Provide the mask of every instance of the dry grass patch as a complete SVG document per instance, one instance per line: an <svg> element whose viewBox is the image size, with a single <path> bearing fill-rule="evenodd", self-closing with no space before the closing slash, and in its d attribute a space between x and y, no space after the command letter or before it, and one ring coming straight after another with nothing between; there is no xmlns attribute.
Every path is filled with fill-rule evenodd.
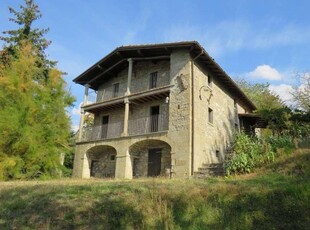
<svg viewBox="0 0 310 230"><path fill-rule="evenodd" d="M310 152L304 151L284 158L280 161L261 169L255 174L225 178L214 178L205 180L183 179L163 179L113 180L103 180L93 179L89 180L73 179L67 179L47 181L5 182L0 183L0 229L141 229L306 229L310 224L310 182L309 178ZM294 173L297 166L301 169L304 174Z"/></svg>

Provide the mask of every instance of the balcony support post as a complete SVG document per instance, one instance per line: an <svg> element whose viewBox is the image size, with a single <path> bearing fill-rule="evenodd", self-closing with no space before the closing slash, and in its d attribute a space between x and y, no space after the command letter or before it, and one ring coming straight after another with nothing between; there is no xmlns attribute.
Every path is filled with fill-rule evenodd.
<svg viewBox="0 0 310 230"><path fill-rule="evenodd" d="M83 132L83 128L85 117L85 113L83 107L84 106L87 104L88 98L89 89L90 85L88 84L85 85L84 97L83 104L81 106L81 114L79 127L79 131L78 140L81 141L82 141Z"/></svg>
<svg viewBox="0 0 310 230"><path fill-rule="evenodd" d="M129 102L128 98L125 98L124 103L125 103L125 107L124 122L124 127L123 131L122 136L128 136L128 128L129 112Z"/></svg>
<svg viewBox="0 0 310 230"><path fill-rule="evenodd" d="M129 65L128 68L128 74L127 83L127 87L125 95L130 95L130 90L131 82L132 74L133 64L133 60L134 59L130 58L128 60Z"/></svg>
<svg viewBox="0 0 310 230"><path fill-rule="evenodd" d="M124 124L122 136L128 136L128 129L129 111L129 101L128 97L125 97L124 101L125 105L124 122ZM133 63L133 59L129 58L128 61L129 64L128 69L127 87L125 94L125 96L129 96L130 94L130 88L132 75Z"/></svg>

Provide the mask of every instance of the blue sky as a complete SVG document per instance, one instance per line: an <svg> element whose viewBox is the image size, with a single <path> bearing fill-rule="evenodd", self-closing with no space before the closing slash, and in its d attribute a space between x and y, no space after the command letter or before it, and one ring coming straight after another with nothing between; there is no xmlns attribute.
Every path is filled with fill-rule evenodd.
<svg viewBox="0 0 310 230"><path fill-rule="evenodd" d="M116 0L112 1L96 0L54 0L50 1L42 0L35 0L44 16L34 25L41 28L50 28L50 32L45 36L53 42L47 52L52 60L58 60L58 68L68 73L65 78L72 93L77 99L75 107L70 109L74 128L78 125L79 118L78 109L83 97L83 87L75 84L71 81L82 72L117 47L122 45L156 43L193 40L197 40L232 78L243 78L251 82L270 82L270 88L276 92L285 100L289 100L291 87L298 84L295 77L296 72L309 72L310 36L310 1L306 0L295 1L291 0L195 0L191 1L173 0ZM8 10L8 5L16 9L23 4L23 0L1 0L0 11L0 32L17 27L7 19L12 16Z"/></svg>

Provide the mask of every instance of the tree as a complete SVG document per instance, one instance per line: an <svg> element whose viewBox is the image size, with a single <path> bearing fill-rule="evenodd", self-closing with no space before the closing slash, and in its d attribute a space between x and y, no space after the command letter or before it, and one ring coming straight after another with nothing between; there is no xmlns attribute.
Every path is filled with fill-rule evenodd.
<svg viewBox="0 0 310 230"><path fill-rule="evenodd" d="M285 107L284 103L283 102L280 98L279 96L272 92L269 88L269 83L255 83L253 84L246 81L242 79L243 80L237 80L237 83L239 86L248 97L253 101L257 108L257 112L265 110L278 109Z"/></svg>
<svg viewBox="0 0 310 230"><path fill-rule="evenodd" d="M20 12L10 7L9 8L10 13L12 13L15 17L8 19L20 26L17 30L12 30L4 31L3 34L9 36L0 36L0 39L5 42L5 46L1 54L0 61L2 61L2 64L10 64L10 59L16 57L16 48L26 41L32 44L32 45L37 51L38 59L36 62L36 66L44 68L45 79L48 74L48 70L56 65L56 62L47 59L47 55L45 53L46 48L50 45L51 41L47 40L44 36L49 30L48 28L46 29L32 28L33 22L42 17L42 15L37 4L35 4L33 0L25 0L25 6L20 5Z"/></svg>
<svg viewBox="0 0 310 230"><path fill-rule="evenodd" d="M37 57L33 51L31 44L26 44L21 46L17 53L18 58L11 63L10 67L4 68L1 74L0 83L0 136L2 137L0 141L0 159L1 163L0 174L0 178L4 179L27 178L33 178L41 176L54 176L58 174L61 168L59 156L69 150L70 124L65 108L74 102L72 96L64 90L65 83L61 76L61 72L56 69L49 70L49 77L44 87L33 80L32 76L43 74L43 70L35 66Z"/></svg>
<svg viewBox="0 0 310 230"><path fill-rule="evenodd" d="M279 96L272 92L269 88L269 83L258 83L252 84L243 80L238 80L237 83L240 87L245 93L254 103L257 107L256 113L258 113L262 118L268 122L268 127L272 130L273 134L277 133L278 135L282 135L284 130L288 129L288 124L291 111L282 101Z"/></svg>
<svg viewBox="0 0 310 230"><path fill-rule="evenodd" d="M47 177L59 175L63 167L60 161L60 157L65 153L70 151L69 143L70 139L70 121L65 109L72 104L74 100L70 93L65 90L65 82L62 77L62 72L46 62L44 51L47 43L42 43L37 41L44 41L42 30L36 29L32 29L31 25L34 20L39 18L37 6L30 0L26 0L26 7L21 7L22 11L21 13L11 9L9 10L17 16L16 22L20 22L25 28L18 33L10 33L11 37L4 40L6 43L1 53L5 54L0 62L0 175L0 179L5 180L21 178L28 178ZM8 59L8 63L3 61Z"/></svg>
<svg viewBox="0 0 310 230"><path fill-rule="evenodd" d="M303 74L298 74L298 77L301 84L299 87L295 87L293 93L292 92L294 100L299 108L300 109L308 113L310 113L310 73L305 73Z"/></svg>
<svg viewBox="0 0 310 230"><path fill-rule="evenodd" d="M304 75L302 79L305 79L303 87L297 88L295 90L295 99L300 101L299 105L303 108L303 110L293 110L289 108L280 100L279 96L270 91L268 83L263 84L259 83L253 84L249 83L244 80L237 81L240 87L245 93L254 103L257 107L257 111L254 111L257 113L265 120L268 122L268 126L272 131L273 135L278 134L278 136L283 135L288 135L296 140L302 137L309 137L310 129L310 112L306 113L307 104L309 107L309 96L310 90L309 81L310 83L309 76L307 79L307 75ZM305 105L303 107L300 105Z"/></svg>

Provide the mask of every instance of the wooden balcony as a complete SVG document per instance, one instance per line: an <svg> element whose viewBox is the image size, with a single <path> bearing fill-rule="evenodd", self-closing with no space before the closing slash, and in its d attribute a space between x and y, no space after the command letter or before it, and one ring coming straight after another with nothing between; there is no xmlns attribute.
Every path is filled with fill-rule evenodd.
<svg viewBox="0 0 310 230"><path fill-rule="evenodd" d="M115 109L124 107L124 102L125 98L128 98L129 102L135 104L139 104L168 97L170 92L171 85L168 85L164 86L136 93L131 94L127 96L124 96L111 99L94 103L88 104L84 106L83 107L84 111L94 113L100 111L112 109Z"/></svg>
<svg viewBox="0 0 310 230"><path fill-rule="evenodd" d="M168 118L168 114L160 114L146 117L142 117L137 119L129 119L128 136L145 135L158 132L167 131L169 126ZM122 137L123 127L123 122L114 122L116 123L111 123L89 127L83 128L82 142L94 141L101 140L117 138Z"/></svg>

